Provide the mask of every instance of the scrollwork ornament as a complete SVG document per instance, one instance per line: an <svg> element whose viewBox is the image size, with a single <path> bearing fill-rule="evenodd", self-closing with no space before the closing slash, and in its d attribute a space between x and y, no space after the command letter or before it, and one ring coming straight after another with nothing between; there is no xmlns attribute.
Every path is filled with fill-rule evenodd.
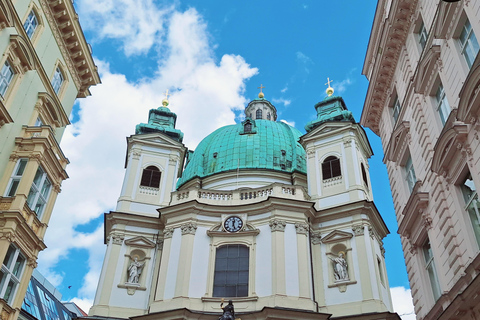
<svg viewBox="0 0 480 320"><path fill-rule="evenodd" d="M181 225L181 229L182 235L189 234L193 234L193 236L196 232L197 226L195 223L189 222L189 223Z"/></svg>
<svg viewBox="0 0 480 320"><path fill-rule="evenodd" d="M15 234L13 232L9 231L1 233L0 234L0 239L5 239L9 241L10 242L14 242L16 238Z"/></svg>
<svg viewBox="0 0 480 320"><path fill-rule="evenodd" d="M283 232L285 230L286 222L282 220L276 219L274 219L269 222L269 225L271 229L271 231L281 231Z"/></svg>
<svg viewBox="0 0 480 320"><path fill-rule="evenodd" d="M124 235L116 233L113 233L112 235L111 233L112 243L118 245L122 245L124 240Z"/></svg>
<svg viewBox="0 0 480 320"><path fill-rule="evenodd" d="M352 227L352 231L354 232L355 236L360 236L364 235L365 229L363 225L355 225L353 226Z"/></svg>
<svg viewBox="0 0 480 320"><path fill-rule="evenodd" d="M173 228L165 228L163 232L164 239L172 238L174 230Z"/></svg>
<svg viewBox="0 0 480 320"><path fill-rule="evenodd" d="M295 227L297 235L298 234L302 234L307 235L308 233L308 224L304 223L295 223Z"/></svg>
<svg viewBox="0 0 480 320"><path fill-rule="evenodd" d="M416 255L417 253L417 246L413 245L411 245L409 249L409 251L412 255Z"/></svg>
<svg viewBox="0 0 480 320"><path fill-rule="evenodd" d="M321 240L322 236L321 238L321 233L319 232L313 232L311 235L311 241L313 245L321 244L322 242Z"/></svg>
<svg viewBox="0 0 480 320"><path fill-rule="evenodd" d="M35 258L28 258L27 263L27 265L34 269L37 267L37 262Z"/></svg>

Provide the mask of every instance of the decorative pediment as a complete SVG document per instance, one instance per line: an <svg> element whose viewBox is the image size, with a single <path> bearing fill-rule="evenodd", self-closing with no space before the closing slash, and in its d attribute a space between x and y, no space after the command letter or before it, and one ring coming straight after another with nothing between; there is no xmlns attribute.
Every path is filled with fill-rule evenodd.
<svg viewBox="0 0 480 320"><path fill-rule="evenodd" d="M30 46L29 46L24 38L18 35L10 35L10 53L12 61L12 65L17 73L24 73L35 68L34 61L34 55L32 51Z"/></svg>
<svg viewBox="0 0 480 320"><path fill-rule="evenodd" d="M352 235L351 233L338 230L334 230L324 237L323 237L321 241L324 243L333 243L349 239L353 237L353 233Z"/></svg>
<svg viewBox="0 0 480 320"><path fill-rule="evenodd" d="M142 236L137 236L124 241L126 245L133 247L144 248L153 248L155 247L155 243L152 241Z"/></svg>
<svg viewBox="0 0 480 320"><path fill-rule="evenodd" d="M468 125L458 121L452 123L452 126L441 134L434 148L434 153L432 163L432 171L438 174L460 171L460 167L462 167L462 156L461 152L464 147L464 143L468 134Z"/></svg>
<svg viewBox="0 0 480 320"><path fill-rule="evenodd" d="M3 102L0 99L0 128L5 124L13 122L13 118L12 118Z"/></svg>
<svg viewBox="0 0 480 320"><path fill-rule="evenodd" d="M402 158L406 151L409 143L410 137L410 133L409 131L410 127L410 123L407 121L402 121L397 127L393 133L386 150L385 155L385 159L389 161L394 161L392 162L400 163Z"/></svg>
<svg viewBox="0 0 480 320"><path fill-rule="evenodd" d="M459 18L462 6L461 2L451 3L444 2L440 1L439 5L437 18L434 23L434 37L440 39L448 39L452 37L454 26L456 26Z"/></svg>
<svg viewBox="0 0 480 320"><path fill-rule="evenodd" d="M480 55L477 55L477 58L476 58L461 90L459 96L460 98L457 115L458 119L466 123L471 123L475 122L480 115Z"/></svg>
<svg viewBox="0 0 480 320"><path fill-rule="evenodd" d="M431 89L435 80L437 72L436 72L440 64L441 64L440 55L441 50L439 45L432 45L423 57L419 64L418 74L415 80L415 92L422 94L428 93Z"/></svg>
<svg viewBox="0 0 480 320"><path fill-rule="evenodd" d="M58 99L54 99L51 95L45 92L40 92L38 95L38 101L36 107L40 110L38 110L44 124L49 125L53 127L64 127L71 123L70 122L66 113L62 106L58 103Z"/></svg>
<svg viewBox="0 0 480 320"><path fill-rule="evenodd" d="M251 236L255 236L259 234L260 230L256 228L252 225L248 223L247 222L245 226L241 231L235 232L228 232L223 229L222 224L218 224L208 230L207 231L207 235L211 237L234 237Z"/></svg>
<svg viewBox="0 0 480 320"><path fill-rule="evenodd" d="M8 2L4 1L0 1L0 30L4 29L4 28L13 26L14 25L14 21L13 14L8 4Z"/></svg>

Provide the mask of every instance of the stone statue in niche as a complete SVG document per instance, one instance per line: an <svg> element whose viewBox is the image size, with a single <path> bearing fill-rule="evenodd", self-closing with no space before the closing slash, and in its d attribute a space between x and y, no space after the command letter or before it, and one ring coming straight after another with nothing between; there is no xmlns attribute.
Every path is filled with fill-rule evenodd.
<svg viewBox="0 0 480 320"><path fill-rule="evenodd" d="M232 300L229 300L229 303L224 307L223 308L224 299L222 298L220 306L223 311L223 315L218 319L221 320L235 320L235 315L234 308Z"/></svg>
<svg viewBox="0 0 480 320"><path fill-rule="evenodd" d="M138 258L136 257L135 256L134 261L132 261L128 268L128 283L138 284L139 282L139 277L142 271L142 269L144 265L144 263L142 263L138 262Z"/></svg>
<svg viewBox="0 0 480 320"><path fill-rule="evenodd" d="M345 255L346 254L342 251L341 250L336 258L328 258L331 260L333 264L334 276L336 281L345 281L349 280L348 274L347 263L345 259L344 260Z"/></svg>

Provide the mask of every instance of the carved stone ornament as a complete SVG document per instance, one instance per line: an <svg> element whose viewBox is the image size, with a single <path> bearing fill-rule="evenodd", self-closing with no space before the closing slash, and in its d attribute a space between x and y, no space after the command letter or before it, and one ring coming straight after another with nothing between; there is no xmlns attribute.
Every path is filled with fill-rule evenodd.
<svg viewBox="0 0 480 320"><path fill-rule="evenodd" d="M385 253L386 251L384 247L383 242L380 246L380 250L383 257L385 258Z"/></svg>
<svg viewBox="0 0 480 320"><path fill-rule="evenodd" d="M173 228L165 228L163 232L164 238L164 239L171 238L172 238L174 230Z"/></svg>
<svg viewBox="0 0 480 320"><path fill-rule="evenodd" d="M189 223L182 225L181 224L181 229L182 235L189 234L193 234L193 236L196 232L197 226L195 223L189 222Z"/></svg>
<svg viewBox="0 0 480 320"><path fill-rule="evenodd" d="M36 259L32 258L28 258L27 263L27 265L34 269L35 268L37 267L37 263Z"/></svg>
<svg viewBox="0 0 480 320"><path fill-rule="evenodd" d="M412 255L416 255L417 251L417 246L415 245L410 245L410 246L409 250Z"/></svg>
<svg viewBox="0 0 480 320"><path fill-rule="evenodd" d="M112 235L111 233L112 243L118 245L122 245L124 240L124 235L119 234L117 233L113 233Z"/></svg>
<svg viewBox="0 0 480 320"><path fill-rule="evenodd" d="M365 229L363 225L355 225L353 226L352 227L352 231L353 231L355 236L360 236L364 235Z"/></svg>
<svg viewBox="0 0 480 320"><path fill-rule="evenodd" d="M141 155L141 153L137 150L133 150L132 153L132 159L137 160L139 160Z"/></svg>
<svg viewBox="0 0 480 320"><path fill-rule="evenodd" d="M319 232L313 232L311 235L311 241L313 245L320 244L322 243L321 238L321 233Z"/></svg>
<svg viewBox="0 0 480 320"><path fill-rule="evenodd" d="M372 226L369 226L368 228L370 237L373 239L377 238L378 240L379 238L379 237L377 233Z"/></svg>
<svg viewBox="0 0 480 320"><path fill-rule="evenodd" d="M295 227L297 235L298 234L302 234L307 235L308 233L308 224L304 223L295 223Z"/></svg>
<svg viewBox="0 0 480 320"><path fill-rule="evenodd" d="M10 242L14 242L15 240L15 234L12 232L2 232L4 233L0 233L0 239L5 239L9 241Z"/></svg>
<svg viewBox="0 0 480 320"><path fill-rule="evenodd" d="M274 219L269 222L269 225L271 229L271 231L283 231L285 230L286 222L282 220L276 219Z"/></svg>

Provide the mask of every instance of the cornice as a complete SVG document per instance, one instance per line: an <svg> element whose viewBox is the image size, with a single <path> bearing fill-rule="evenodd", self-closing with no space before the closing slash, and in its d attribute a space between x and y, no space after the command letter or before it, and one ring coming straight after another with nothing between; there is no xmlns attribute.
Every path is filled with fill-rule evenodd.
<svg viewBox="0 0 480 320"><path fill-rule="evenodd" d="M398 61L401 47L405 44L406 38L412 22L410 18L413 14L417 5L418 0L400 0L398 1L392 1L389 12L385 12L385 5L383 1L378 4L363 70L362 74L366 75L369 81L369 85L360 123L365 126L371 129L375 134L379 135L379 125L380 119L387 97L387 92L390 87ZM373 69L370 76L368 75L370 67ZM378 33L382 33L381 37Z"/></svg>
<svg viewBox="0 0 480 320"><path fill-rule="evenodd" d="M41 0L39 1L61 51L78 91L77 97L85 97L90 95L89 87L100 83L99 75L91 54L91 49L89 45L86 41L73 5L73 1L63 0Z"/></svg>

